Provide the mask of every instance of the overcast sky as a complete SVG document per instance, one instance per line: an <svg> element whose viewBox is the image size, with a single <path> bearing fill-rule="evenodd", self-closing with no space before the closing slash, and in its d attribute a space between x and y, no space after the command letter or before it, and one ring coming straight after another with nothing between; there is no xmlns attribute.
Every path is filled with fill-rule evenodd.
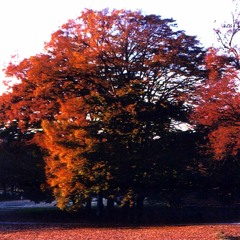
<svg viewBox="0 0 240 240"><path fill-rule="evenodd" d="M0 45L0 69L2 69L10 60L12 55L18 54L20 58L28 57L40 52L43 48L44 42L50 40L51 33L55 31L70 18L76 18L84 8L99 9L108 8L140 10L147 14L153 13L160 15L164 18L172 18L176 20L180 29L185 30L187 34L199 36L197 37L206 47L210 46L215 41L215 37L213 33L214 21L220 22L223 19L227 19L231 16L232 4L232 0L142 0L0 0L0 28L1 32ZM0 82L3 80L4 76L0 70ZM5 89L0 84L0 93Z"/></svg>

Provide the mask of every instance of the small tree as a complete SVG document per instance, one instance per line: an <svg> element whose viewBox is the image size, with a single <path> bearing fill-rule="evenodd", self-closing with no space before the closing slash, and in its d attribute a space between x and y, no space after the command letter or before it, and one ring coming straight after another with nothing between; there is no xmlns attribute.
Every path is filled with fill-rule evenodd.
<svg viewBox="0 0 240 240"><path fill-rule="evenodd" d="M210 133L209 134L210 145L214 151L216 159L222 159L231 156L237 159L239 158L239 152L240 144L239 140L240 126L240 115L239 71L240 67L239 62L239 48L237 40L239 36L240 27L239 22L239 14L237 6L235 10L232 14L232 23L224 24L223 28L217 29L215 31L218 37L220 44L219 49L210 49L206 58L206 67L209 73L208 79L203 86L199 87L195 96L195 102L197 106L193 115L193 118L200 124L208 128Z"/></svg>

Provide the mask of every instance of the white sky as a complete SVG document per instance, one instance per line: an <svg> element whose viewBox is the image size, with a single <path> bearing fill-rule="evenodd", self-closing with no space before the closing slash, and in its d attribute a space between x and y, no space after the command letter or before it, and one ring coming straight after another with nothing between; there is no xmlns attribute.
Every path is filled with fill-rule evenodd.
<svg viewBox="0 0 240 240"><path fill-rule="evenodd" d="M213 33L214 20L220 20L230 16L232 8L232 0L0 0L0 28L1 34L0 41L0 83L4 79L4 75L1 71L11 59L12 55L18 54L20 59L39 53L43 49L44 41L50 41L51 33L55 31L70 18L76 18L84 8L98 9L109 8L140 10L148 14L152 13L160 15L164 18L172 18L176 20L180 29L185 30L187 34L198 36L198 39L202 42L204 46L209 46L215 41L215 37ZM4 87L0 84L0 93L4 91Z"/></svg>

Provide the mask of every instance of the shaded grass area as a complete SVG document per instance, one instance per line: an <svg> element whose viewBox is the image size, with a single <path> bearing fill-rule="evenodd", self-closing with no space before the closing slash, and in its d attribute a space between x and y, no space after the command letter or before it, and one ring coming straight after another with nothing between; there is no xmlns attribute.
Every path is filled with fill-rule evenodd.
<svg viewBox="0 0 240 240"><path fill-rule="evenodd" d="M85 217L80 213L71 213L62 211L54 207L44 208L36 208L32 207L34 208L25 208L21 209L9 210L0 211L0 222L5 223L3 222L24 223L24 222L31 223L48 223L73 222Z"/></svg>
<svg viewBox="0 0 240 240"><path fill-rule="evenodd" d="M240 224L230 225L216 224L212 225L207 223L239 222L240 211L238 207L171 207L173 208L162 207L146 206L142 212L141 219L137 219L136 211L127 209L123 209L115 208L113 216L108 216L106 211L103 217L98 217L94 208L90 211L83 210L73 213L61 211L55 207L33 208L35 207L12 210L4 210L0 211L0 239L29 239L96 239L102 239L103 235L105 240L120 239L134 240L139 239L147 240L160 239L196 239L209 240L213 239L232 240L240 240Z"/></svg>
<svg viewBox="0 0 240 240"><path fill-rule="evenodd" d="M95 208L90 211L83 209L78 212L68 212L62 211L55 207L33 208L35 207L12 210L4 210L0 211L0 225L8 223L25 224L23 223L50 224L58 224L63 223L68 224L80 224L84 226L94 226L137 226L141 225L146 226L153 225L190 224L213 223L225 223L240 222L240 206L226 207L168 207L146 206L140 213L135 209L130 209L116 208L110 215L106 210L102 216L98 216Z"/></svg>

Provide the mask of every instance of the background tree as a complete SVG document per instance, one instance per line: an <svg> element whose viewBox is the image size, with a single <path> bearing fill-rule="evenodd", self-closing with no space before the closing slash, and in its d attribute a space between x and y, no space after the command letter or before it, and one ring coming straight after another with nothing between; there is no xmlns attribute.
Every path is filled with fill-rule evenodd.
<svg viewBox="0 0 240 240"><path fill-rule="evenodd" d="M27 139L29 139L33 133L29 132L26 135L22 133L18 127L16 122L13 122L9 127L3 126L0 132L1 145L0 146L1 150L0 161L1 164L0 185L3 190L3 198L18 198L23 197L37 202L43 200L52 200L51 193L47 188L43 193L41 188L44 184L46 180L45 175L44 169L45 165L42 152L40 148L35 144L27 143Z"/></svg>
<svg viewBox="0 0 240 240"><path fill-rule="evenodd" d="M76 207L94 194L110 198L120 195L125 197L124 203L131 205L153 192L160 191L159 184L163 176L162 160L166 161L166 143L177 123L186 121L188 106L185 102L188 95L199 81L203 79L205 73L201 69L204 53L195 37L189 36L182 31L174 31L171 27L173 19L163 19L159 16L153 15L143 15L139 12L123 11L115 10L111 12L107 10L99 11L85 10L77 20L71 20L54 33L50 42L46 44L45 53L34 56L24 60L18 65L10 64L7 73L20 79L21 83L13 87L12 93L3 96L1 106L5 114L4 119L17 119L19 125L23 131L30 128L38 128L40 124L43 129L43 135L38 134L38 142L49 151L46 159L47 179L61 208L67 208L70 198Z"/></svg>
<svg viewBox="0 0 240 240"><path fill-rule="evenodd" d="M237 69L239 69L240 68L240 64L239 59L240 61L239 50L239 41L240 21L240 17L238 1L234 0L232 0L233 11L231 13L231 20L228 22L226 21L219 26L214 29L218 41L220 45L218 47L221 51L221 53L229 57L229 60L231 60L231 64Z"/></svg>
<svg viewBox="0 0 240 240"><path fill-rule="evenodd" d="M235 8L231 15L231 22L222 23L220 28L216 28L215 32L219 40L219 44L218 48L210 48L205 59L208 76L206 82L202 83L193 95L195 107L192 116L196 131L200 131L205 135L208 142L203 144L205 144L203 157L209 162L205 164L207 170L207 175L205 179L208 183L205 188L208 192L205 195L210 195L225 202L233 201L239 198L238 190L239 181L238 174L236 174L239 170L239 157L240 143L239 141L240 127L239 121L240 117L239 69L239 32L240 28L239 21L239 13L237 1L233 1ZM217 162L212 161L213 159L222 161Z"/></svg>
<svg viewBox="0 0 240 240"><path fill-rule="evenodd" d="M239 48L238 41L240 29L239 18L239 10L236 2L235 8L231 15L232 17L232 22L222 24L222 28L215 29L220 45L218 49L210 48L206 60L206 67L209 73L208 79L205 84L198 89L195 95L195 102L197 106L195 113L193 115L195 120L200 124L207 127L210 131L209 136L210 144L215 153L215 157L218 159L222 159L230 157L239 158L239 148L240 144L239 139L240 128L239 121L240 108L239 79Z"/></svg>

